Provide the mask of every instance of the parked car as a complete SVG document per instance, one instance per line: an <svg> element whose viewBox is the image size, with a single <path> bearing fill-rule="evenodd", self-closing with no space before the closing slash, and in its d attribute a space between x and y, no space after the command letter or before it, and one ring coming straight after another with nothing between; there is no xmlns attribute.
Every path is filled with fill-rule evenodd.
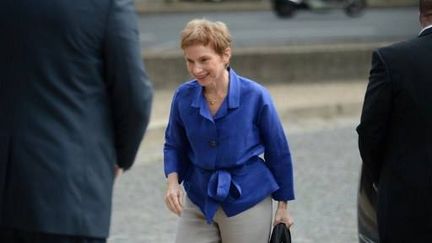
<svg viewBox="0 0 432 243"><path fill-rule="evenodd" d="M338 8L343 9L346 14L351 17L356 17L362 14L366 7L366 0L272 0L272 4L273 10L277 16L281 17L286 18L292 17L296 11L301 10L313 10L317 11L320 10L333 9Z"/></svg>
<svg viewBox="0 0 432 243"><path fill-rule="evenodd" d="M358 237L360 243L379 243L378 231L377 226L376 209L377 193L377 189L373 183L372 178L362 166L361 172L359 189L357 199L357 207L358 229Z"/></svg>

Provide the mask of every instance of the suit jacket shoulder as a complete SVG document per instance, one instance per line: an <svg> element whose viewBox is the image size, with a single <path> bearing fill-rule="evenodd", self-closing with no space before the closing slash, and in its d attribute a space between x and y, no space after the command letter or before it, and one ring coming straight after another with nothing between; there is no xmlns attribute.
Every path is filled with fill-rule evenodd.
<svg viewBox="0 0 432 243"><path fill-rule="evenodd" d="M406 61L412 63L416 63L421 61L428 56L432 56L432 34L428 34L423 36L414 38L396 43L377 49L377 52L381 58L385 61L397 60Z"/></svg>

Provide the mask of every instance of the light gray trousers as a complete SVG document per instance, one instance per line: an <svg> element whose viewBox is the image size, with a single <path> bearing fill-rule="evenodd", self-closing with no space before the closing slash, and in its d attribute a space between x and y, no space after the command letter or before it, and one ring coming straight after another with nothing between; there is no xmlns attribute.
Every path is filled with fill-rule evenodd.
<svg viewBox="0 0 432 243"><path fill-rule="evenodd" d="M186 196L183 210L178 222L176 238L176 243L268 243L272 221L272 200L270 196L253 207L243 212L232 217L227 217L222 208L219 208L216 213L212 224L207 224L205 217L197 206Z"/></svg>

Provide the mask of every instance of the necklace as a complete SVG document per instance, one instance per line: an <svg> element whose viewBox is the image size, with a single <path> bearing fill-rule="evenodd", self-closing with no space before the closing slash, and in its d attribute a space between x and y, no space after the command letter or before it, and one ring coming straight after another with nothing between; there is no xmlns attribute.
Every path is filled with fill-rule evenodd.
<svg viewBox="0 0 432 243"><path fill-rule="evenodd" d="M204 95L204 97L209 105L212 106L214 106L221 102L221 101L225 99L226 93L222 94L214 93L213 92L214 96L210 96L209 94L205 92Z"/></svg>
<svg viewBox="0 0 432 243"><path fill-rule="evenodd" d="M209 105L212 106L216 105L216 104L224 98L220 97L217 96L213 98L209 97L210 96L205 94L204 96Z"/></svg>
<svg viewBox="0 0 432 243"><path fill-rule="evenodd" d="M211 105L215 105L216 104L218 100L216 99L210 99L206 97L207 102Z"/></svg>

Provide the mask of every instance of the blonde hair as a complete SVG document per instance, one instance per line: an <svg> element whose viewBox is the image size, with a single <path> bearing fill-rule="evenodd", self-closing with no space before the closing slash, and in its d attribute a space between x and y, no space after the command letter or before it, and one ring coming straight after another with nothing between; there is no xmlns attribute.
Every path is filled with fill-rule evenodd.
<svg viewBox="0 0 432 243"><path fill-rule="evenodd" d="M189 21L181 33L181 47L183 50L188 47L193 45L200 44L206 46L210 46L214 51L220 55L222 55L226 49L231 47L232 39L228 28L224 22L218 21L213 22L205 19L194 19Z"/></svg>

